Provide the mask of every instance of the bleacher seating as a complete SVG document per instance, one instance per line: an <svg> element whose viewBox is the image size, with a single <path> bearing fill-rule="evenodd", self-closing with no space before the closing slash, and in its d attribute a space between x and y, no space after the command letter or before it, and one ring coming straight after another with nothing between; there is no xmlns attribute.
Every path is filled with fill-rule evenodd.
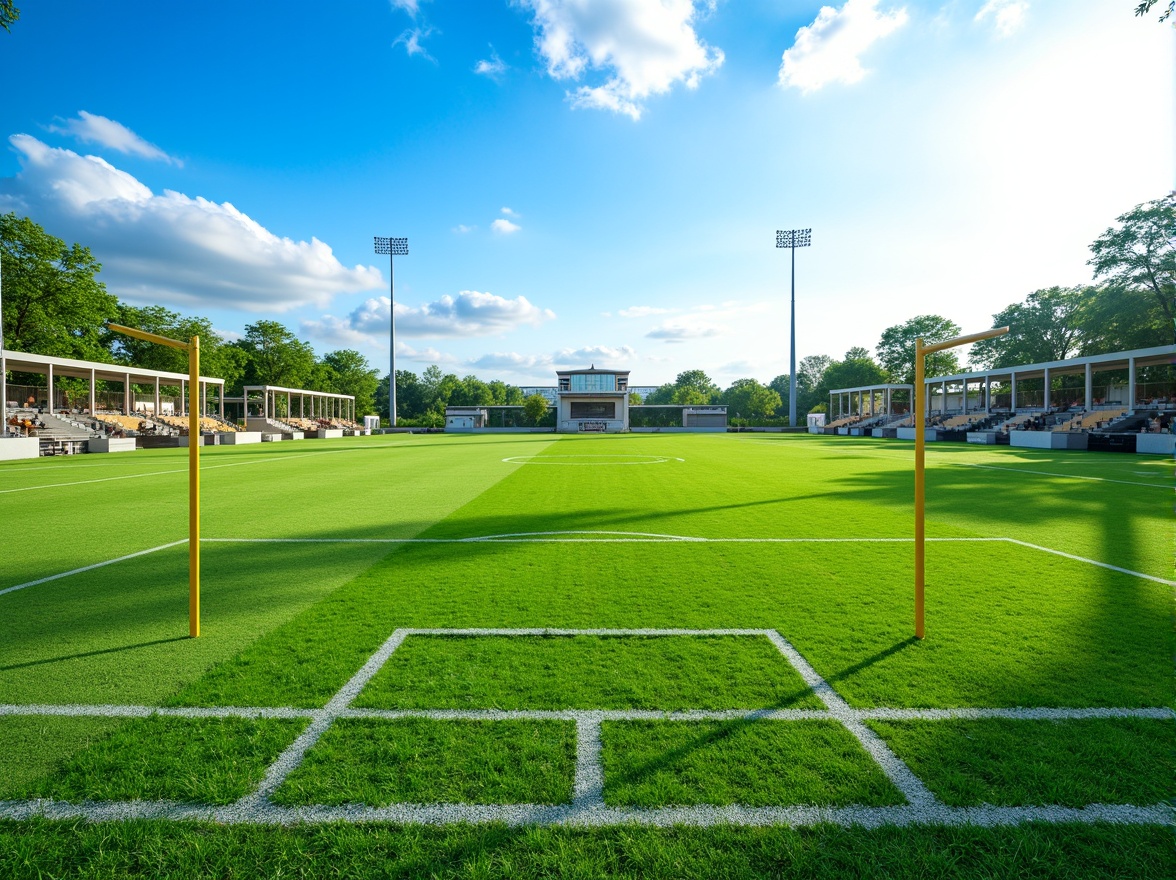
<svg viewBox="0 0 1176 880"><path fill-rule="evenodd" d="M230 423L211 416L204 416L199 419L201 433L228 433L240 431L238 427ZM160 416L158 420L171 427L178 430L183 437L188 434L190 423L189 416Z"/></svg>
<svg viewBox="0 0 1176 880"><path fill-rule="evenodd" d="M1123 416L1129 411L1125 408L1119 408L1108 410L1095 410L1077 415L1073 418L1057 425L1052 429L1056 432L1084 432L1097 429Z"/></svg>

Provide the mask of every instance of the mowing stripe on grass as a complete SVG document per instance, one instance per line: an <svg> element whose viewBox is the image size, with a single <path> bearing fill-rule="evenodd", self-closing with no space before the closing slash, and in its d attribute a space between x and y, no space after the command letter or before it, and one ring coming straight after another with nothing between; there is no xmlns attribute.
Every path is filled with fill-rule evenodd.
<svg viewBox="0 0 1176 880"><path fill-rule="evenodd" d="M0 590L1 595L96 569L188 543L187 538L155 547L125 555L113 559L100 562L61 573L52 575Z"/></svg>

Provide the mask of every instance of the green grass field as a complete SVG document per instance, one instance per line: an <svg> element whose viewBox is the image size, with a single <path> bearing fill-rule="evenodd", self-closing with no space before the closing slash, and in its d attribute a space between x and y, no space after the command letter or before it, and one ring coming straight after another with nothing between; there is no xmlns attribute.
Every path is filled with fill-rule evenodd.
<svg viewBox="0 0 1176 880"><path fill-rule="evenodd" d="M927 450L927 639L913 639L912 444L842 437L731 434L556 437L552 435L396 436L211 448L203 451L203 635L187 639L186 451L164 450L0 464L0 506L5 538L0 577L0 876L156 876L1172 877L1176 870L1170 811L1176 780L1173 603L1172 461L1145 456L934 445Z"/></svg>

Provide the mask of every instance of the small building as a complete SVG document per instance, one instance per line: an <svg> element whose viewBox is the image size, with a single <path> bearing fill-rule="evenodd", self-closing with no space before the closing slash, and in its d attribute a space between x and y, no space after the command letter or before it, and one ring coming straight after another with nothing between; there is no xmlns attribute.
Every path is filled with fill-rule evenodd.
<svg viewBox="0 0 1176 880"><path fill-rule="evenodd" d="M445 428L446 432L481 429L487 427L488 412L486 408L480 407L469 407L447 406L445 412Z"/></svg>
<svg viewBox="0 0 1176 880"><path fill-rule="evenodd" d="M598 369L592 364L589 369L558 371L556 431L561 432L623 432L629 430L628 371Z"/></svg>

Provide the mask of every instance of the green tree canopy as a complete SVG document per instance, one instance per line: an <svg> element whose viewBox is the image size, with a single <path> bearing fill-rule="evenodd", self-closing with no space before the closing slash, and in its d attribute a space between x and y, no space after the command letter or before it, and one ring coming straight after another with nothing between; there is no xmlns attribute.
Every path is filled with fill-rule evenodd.
<svg viewBox="0 0 1176 880"><path fill-rule="evenodd" d="M366 357L356 350L344 349L328 353L322 359L321 364L327 367L333 375L330 386L325 389L340 394L351 395L355 398L356 414L361 415L375 412L375 392L379 381L378 371L372 368Z"/></svg>
<svg viewBox="0 0 1176 880"><path fill-rule="evenodd" d="M915 340L921 337L925 343L941 342L959 335L961 331L959 326L949 319L936 315L922 315L884 330L877 348L878 362L893 380L908 384L913 383L915 371ZM930 377L954 374L960 371L958 357L951 349L925 356L925 376Z"/></svg>
<svg viewBox="0 0 1176 880"><path fill-rule="evenodd" d="M20 10L15 5L13 0L0 0L0 28L2 28L7 32L11 32L11 24L19 19Z"/></svg>
<svg viewBox="0 0 1176 880"><path fill-rule="evenodd" d="M1091 288L1077 287L1071 288L1054 287L1029 293L1024 302L1010 305L993 316L993 327L1009 326L1010 332L1004 336L977 342L971 348L970 361L987 369L1062 360L1076 355L1082 344L1084 307L1097 292Z"/></svg>
<svg viewBox="0 0 1176 880"><path fill-rule="evenodd" d="M263 320L246 326L245 335L236 345L247 353L248 358L245 371L245 385L272 385L296 388L305 388L312 376L315 364L315 357L311 346L295 337L285 326L275 321Z"/></svg>
<svg viewBox="0 0 1176 880"><path fill-rule="evenodd" d="M112 358L105 344L103 324L118 315L119 302L96 277L101 268L88 249L76 243L69 247L30 219L10 213L0 216L0 270L3 274L3 331L5 348L53 356L109 362Z"/></svg>
<svg viewBox="0 0 1176 880"><path fill-rule="evenodd" d="M1093 257L1088 262L1093 267L1095 278L1105 279L1110 285L1146 293L1154 299L1165 319L1169 341L1176 340L1176 213L1176 193L1163 198L1142 204L1117 218L1118 227L1110 227L1090 245Z"/></svg>
<svg viewBox="0 0 1176 880"><path fill-rule="evenodd" d="M781 398L779 393L752 378L737 379L722 395L722 400L727 406L729 415L751 419L761 419L773 416L781 405Z"/></svg>
<svg viewBox="0 0 1176 880"><path fill-rule="evenodd" d="M137 307L120 302L115 316L117 323L183 341L197 335L200 340L200 374L226 379L226 388L236 387L242 378L247 354L239 348L228 344L215 332L209 319L198 317L186 317L160 306ZM117 362L149 369L184 373L188 371L187 352L133 338L120 333L105 331L105 340Z"/></svg>
<svg viewBox="0 0 1176 880"><path fill-rule="evenodd" d="M679 405L687 405L706 404L718 402L721 393L719 388L703 370L689 370L678 374L674 383L674 390L671 396L671 403Z"/></svg>
<svg viewBox="0 0 1176 880"><path fill-rule="evenodd" d="M852 348L843 361L835 361L829 365L822 377L822 382L826 395L829 389L856 387L883 384L889 380L889 374L879 366L864 348Z"/></svg>
<svg viewBox="0 0 1176 880"><path fill-rule="evenodd" d="M525 418L528 424L533 426L537 425L546 415L550 405L545 397L539 393L535 393L525 398L523 405Z"/></svg>

